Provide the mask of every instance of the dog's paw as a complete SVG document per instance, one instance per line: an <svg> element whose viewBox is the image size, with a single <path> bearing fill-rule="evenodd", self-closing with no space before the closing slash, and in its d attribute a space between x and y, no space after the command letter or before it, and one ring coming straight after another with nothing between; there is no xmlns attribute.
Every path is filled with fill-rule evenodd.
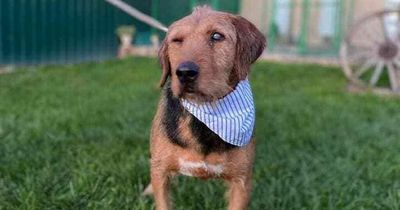
<svg viewBox="0 0 400 210"><path fill-rule="evenodd" d="M149 196L153 195L153 188L151 184L149 184L144 190L142 193L142 196Z"/></svg>

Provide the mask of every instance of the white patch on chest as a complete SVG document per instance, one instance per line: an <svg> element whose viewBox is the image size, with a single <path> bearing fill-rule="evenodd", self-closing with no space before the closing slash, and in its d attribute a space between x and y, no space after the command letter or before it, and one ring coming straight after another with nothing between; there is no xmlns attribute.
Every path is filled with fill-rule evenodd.
<svg viewBox="0 0 400 210"><path fill-rule="evenodd" d="M188 161L181 158L179 158L179 173L181 173L183 175L190 176L194 176L192 173L193 170L203 170L215 176L219 176L223 173L224 167L222 164L210 164L203 161L198 161L196 162L192 161Z"/></svg>

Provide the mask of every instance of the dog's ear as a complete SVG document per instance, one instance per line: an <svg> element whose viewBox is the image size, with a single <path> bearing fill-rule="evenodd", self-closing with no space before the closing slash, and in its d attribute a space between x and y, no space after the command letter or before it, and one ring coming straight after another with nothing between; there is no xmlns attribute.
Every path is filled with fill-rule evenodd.
<svg viewBox="0 0 400 210"><path fill-rule="evenodd" d="M246 78L248 74L250 69L250 65L257 60L264 50L266 45L266 40L264 36L251 22L240 16L235 16L232 20L234 25L236 29L237 40L236 47L234 70L240 80L242 80Z"/></svg>
<svg viewBox="0 0 400 210"><path fill-rule="evenodd" d="M162 75L159 84L160 87L163 87L167 80L169 75L171 74L169 58L168 52L168 48L167 39L164 39L164 41L162 43L158 53L159 60L162 68Z"/></svg>

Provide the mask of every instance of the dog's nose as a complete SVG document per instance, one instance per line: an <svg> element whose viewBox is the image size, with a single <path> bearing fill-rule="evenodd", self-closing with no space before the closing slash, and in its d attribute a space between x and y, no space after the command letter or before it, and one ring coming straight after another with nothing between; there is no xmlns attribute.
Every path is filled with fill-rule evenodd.
<svg viewBox="0 0 400 210"><path fill-rule="evenodd" d="M176 74L181 83L186 83L195 81L196 77L197 78L199 71L199 67L194 62L188 61L186 62L184 62L179 65L176 71Z"/></svg>

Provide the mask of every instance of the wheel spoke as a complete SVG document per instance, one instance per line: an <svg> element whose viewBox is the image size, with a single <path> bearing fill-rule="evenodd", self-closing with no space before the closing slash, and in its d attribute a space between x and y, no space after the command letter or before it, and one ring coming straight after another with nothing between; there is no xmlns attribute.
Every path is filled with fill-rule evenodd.
<svg viewBox="0 0 400 210"><path fill-rule="evenodd" d="M380 16L379 19L380 21L379 22L382 28L383 34L386 41L390 41L389 32L388 34L387 27L385 25L385 19L384 21L385 17L384 19L385 16Z"/></svg>
<svg viewBox="0 0 400 210"><path fill-rule="evenodd" d="M375 69L370 81L370 85L375 86L380 77L380 76L382 73L384 66L384 62L380 61L382 62L379 62L375 68Z"/></svg>
<svg viewBox="0 0 400 210"><path fill-rule="evenodd" d="M395 40L398 42L400 39L400 35L399 31L400 27L400 22L399 18L400 18L399 14L397 14L398 19L396 25L396 33Z"/></svg>
<svg viewBox="0 0 400 210"><path fill-rule="evenodd" d="M400 69L400 61L398 58L393 60L394 68L396 69Z"/></svg>
<svg viewBox="0 0 400 210"><path fill-rule="evenodd" d="M389 76L391 87L393 91L398 91L399 89L399 80L398 76L399 78L398 72L396 72L396 70L393 65L393 63L388 63L387 65Z"/></svg>
<svg viewBox="0 0 400 210"><path fill-rule="evenodd" d="M374 59L370 59L366 61L365 61L361 67L357 69L355 73L356 77L360 77L361 76L366 72L375 64L376 64L376 61Z"/></svg>
<svg viewBox="0 0 400 210"><path fill-rule="evenodd" d="M372 20L371 20L369 24L367 23L364 28L366 29L360 32L364 32L360 34L363 35L372 42L376 44L378 44L382 42L383 40L381 38L381 34L377 33L377 31L371 31L371 29L375 27L373 27L374 25L377 26L372 22L377 22ZM379 22L378 24L380 24Z"/></svg>
<svg viewBox="0 0 400 210"><path fill-rule="evenodd" d="M354 43L349 44L350 48L355 50L364 51L371 52L371 53L375 50L377 49L377 45L373 44L375 45L369 45L358 43L352 42ZM357 45L360 44L362 45Z"/></svg>
<svg viewBox="0 0 400 210"><path fill-rule="evenodd" d="M368 59L372 57L373 57L372 53L367 51L360 51L362 52L357 52L350 56L349 61L350 59L351 63L356 62L360 62L361 59Z"/></svg>
<svg viewBox="0 0 400 210"><path fill-rule="evenodd" d="M377 42L372 42L374 41L370 42L369 40L355 39L356 40L352 40L350 46L357 49L366 49L373 50L377 48L378 44Z"/></svg>

